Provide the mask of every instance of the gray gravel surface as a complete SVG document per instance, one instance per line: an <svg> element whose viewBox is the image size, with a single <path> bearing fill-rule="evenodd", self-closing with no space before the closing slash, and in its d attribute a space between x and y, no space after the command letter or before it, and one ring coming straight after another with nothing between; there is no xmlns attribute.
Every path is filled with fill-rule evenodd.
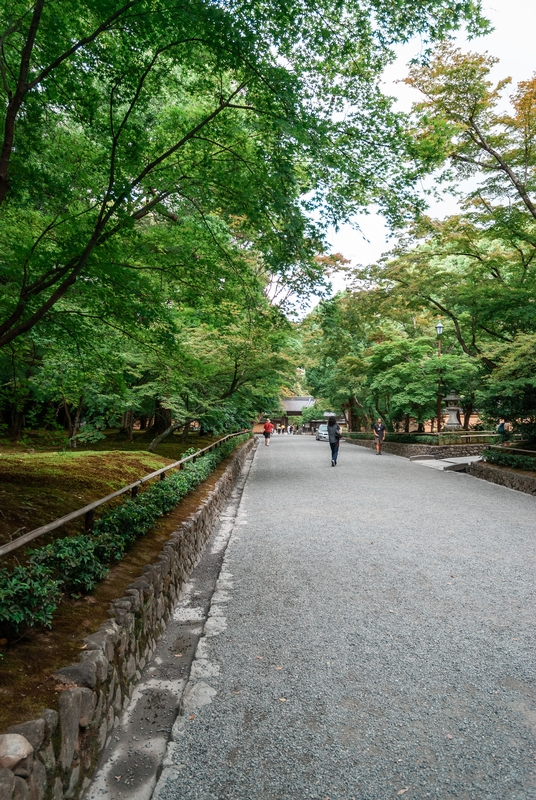
<svg viewBox="0 0 536 800"><path fill-rule="evenodd" d="M176 723L154 800L252 800L256 799L381 800L392 798L536 799L534 738L533 579L536 499L462 474L425 470L403 459L342 443L338 467L331 469L328 445L308 437L278 437L258 448L200 646L181 714Z"/></svg>

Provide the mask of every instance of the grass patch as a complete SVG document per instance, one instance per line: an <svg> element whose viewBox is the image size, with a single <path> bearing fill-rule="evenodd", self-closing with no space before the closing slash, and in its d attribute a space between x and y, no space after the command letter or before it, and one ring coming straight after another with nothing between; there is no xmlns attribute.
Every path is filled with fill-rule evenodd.
<svg viewBox="0 0 536 800"><path fill-rule="evenodd" d="M116 431L109 431L105 439L94 445L74 450L52 449L50 436L45 432L40 441L44 442L42 450L31 452L25 446L0 443L0 545L39 527L127 485L148 473L179 459L188 448L202 449L220 437L202 437L192 432L186 440L176 434L160 445L156 454L148 453L147 449L150 439L144 432L134 432L133 443ZM83 530L83 520L77 520L61 529L60 535L71 535ZM24 552L20 550L3 561L7 564L25 559ZM38 539L38 544L48 544L58 536L57 530ZM113 507L113 503L96 514L98 515Z"/></svg>

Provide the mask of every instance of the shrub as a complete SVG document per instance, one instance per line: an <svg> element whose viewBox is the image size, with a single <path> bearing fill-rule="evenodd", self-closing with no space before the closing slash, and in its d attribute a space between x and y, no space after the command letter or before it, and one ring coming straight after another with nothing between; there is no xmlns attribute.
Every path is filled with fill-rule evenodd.
<svg viewBox="0 0 536 800"><path fill-rule="evenodd" d="M536 457L526 456L501 450L486 450L482 452L486 461L497 465L521 469L531 471L536 471Z"/></svg>
<svg viewBox="0 0 536 800"><path fill-rule="evenodd" d="M17 566L11 573L6 569L0 570L0 630L3 637L13 640L21 637L30 628L37 625L51 627L52 617L61 596L60 586L46 567L34 563L27 566Z"/></svg>
<svg viewBox="0 0 536 800"><path fill-rule="evenodd" d="M95 551L95 543L86 536L82 535L60 539L42 548L29 552L30 563L46 568L53 578L62 589L71 593L88 592L92 590L98 582L104 578L108 571L107 567L100 561Z"/></svg>
<svg viewBox="0 0 536 800"><path fill-rule="evenodd" d="M386 433L385 441L390 442L418 444L431 444L438 445L438 440L437 435L415 434L402 434L390 433ZM370 440L374 438L374 434L366 432L352 432L343 435L349 438Z"/></svg>

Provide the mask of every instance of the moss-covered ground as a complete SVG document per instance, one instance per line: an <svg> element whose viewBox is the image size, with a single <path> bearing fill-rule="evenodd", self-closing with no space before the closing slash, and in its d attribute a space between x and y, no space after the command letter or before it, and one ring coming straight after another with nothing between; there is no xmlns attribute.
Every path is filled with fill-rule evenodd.
<svg viewBox="0 0 536 800"><path fill-rule="evenodd" d="M95 445L74 450L58 449L56 438L34 436L36 447L28 447L28 439L16 445L4 440L0 442L0 544L3 544L121 488L151 472L180 458L187 448L201 449L214 441L214 437L202 437L192 432L186 441L178 434L160 445L156 454L147 453L147 449L150 439L142 433L136 432L132 441L111 430L106 437ZM56 537L82 531L84 522L80 519L55 532L33 541L32 547L44 545ZM4 563L12 563L14 559L24 560L24 550L19 550ZM103 512L112 506L105 505Z"/></svg>

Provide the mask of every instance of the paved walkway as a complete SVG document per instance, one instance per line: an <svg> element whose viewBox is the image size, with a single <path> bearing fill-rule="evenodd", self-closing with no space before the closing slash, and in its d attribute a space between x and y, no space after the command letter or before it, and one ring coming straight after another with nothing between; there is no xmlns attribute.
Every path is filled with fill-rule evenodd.
<svg viewBox="0 0 536 800"><path fill-rule="evenodd" d="M257 450L234 525L180 715L176 722L153 800L386 800L390 798L461 798L468 800L526 800L536 798L534 736L535 728L533 639L535 498L458 473L421 469L402 458L343 443L338 467L330 468L329 445L306 437L279 437ZM198 619L195 593L182 602L182 619Z"/></svg>

